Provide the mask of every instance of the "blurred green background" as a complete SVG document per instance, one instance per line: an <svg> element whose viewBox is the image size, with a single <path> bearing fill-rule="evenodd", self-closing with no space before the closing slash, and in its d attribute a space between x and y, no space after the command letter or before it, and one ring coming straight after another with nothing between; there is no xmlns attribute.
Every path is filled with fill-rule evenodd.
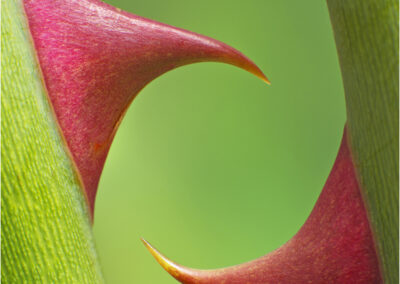
<svg viewBox="0 0 400 284"><path fill-rule="evenodd" d="M104 169L96 202L94 232L105 276L108 283L177 283L155 261L138 239L143 236L168 257L184 265L197 268L217 268L245 262L263 255L279 247L295 234L309 215L328 175L336 155L345 121L345 105L339 67L326 2L317 0L301 1L255 0L251 1L213 0L194 1L172 0L107 0L110 4L139 15L216 38L229 44L246 54L263 70L272 82L270 87L253 76L235 67L216 63L204 63L187 66L167 73L148 85L133 102L117 134Z"/></svg>

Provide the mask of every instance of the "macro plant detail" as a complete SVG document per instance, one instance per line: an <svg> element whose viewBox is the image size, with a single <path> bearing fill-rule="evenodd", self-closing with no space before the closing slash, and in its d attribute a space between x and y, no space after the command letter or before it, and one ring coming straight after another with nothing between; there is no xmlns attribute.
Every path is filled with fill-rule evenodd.
<svg viewBox="0 0 400 284"><path fill-rule="evenodd" d="M246 70L269 83L262 71L242 53L219 41L130 14L96 0L14 0L2 2L2 70L3 74L2 89L2 280L6 283L35 282L104 283L91 231L97 187L107 154L119 125L133 99L151 81L167 71L188 64L207 61L227 63ZM346 96L347 122L337 158L326 184L309 218L297 234L282 247L256 260L228 268L204 271L186 268L167 259L144 240L145 245L161 265L174 277L184 283L398 283L398 210L398 3L394 1L348 1L327 0L338 51Z"/></svg>
<svg viewBox="0 0 400 284"><path fill-rule="evenodd" d="M61 127L82 178L92 213L99 179L111 142L124 113L135 96L147 83L167 71L186 64L204 61L219 61L235 65L251 72L268 82L266 78L258 68L242 54L226 45L215 40L125 13L97 1L27 1L25 6L31 30L51 100ZM89 47L83 43L90 40Z"/></svg>
<svg viewBox="0 0 400 284"><path fill-rule="evenodd" d="M146 245L159 262L170 274L183 283L308 283L381 283L381 278L371 233L355 175L347 140L346 129L343 139L335 164L316 205L308 219L301 229L293 238L280 248L256 260L232 267L218 270L199 270L189 269L176 264L165 258L148 243L144 241Z"/></svg>

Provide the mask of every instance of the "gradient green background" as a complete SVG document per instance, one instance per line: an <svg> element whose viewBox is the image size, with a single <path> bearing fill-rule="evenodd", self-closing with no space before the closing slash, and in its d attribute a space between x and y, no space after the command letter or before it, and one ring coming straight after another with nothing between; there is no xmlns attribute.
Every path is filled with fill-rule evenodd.
<svg viewBox="0 0 400 284"><path fill-rule="evenodd" d="M133 102L115 138L101 180L96 203L94 232L105 276L108 283L177 283L155 261L138 239L143 236L167 256L184 265L199 268L216 268L245 262L266 254L283 244L295 234L307 218L324 184L336 155L345 121L345 104L337 56L326 3L320 0L304 1L255 0L251 1L213 0L194 1L172 0L107 0L110 4L139 15L216 38L240 50L258 64L273 83L269 86L253 76L235 67L216 63L204 63L191 65L169 72L148 85Z"/></svg>

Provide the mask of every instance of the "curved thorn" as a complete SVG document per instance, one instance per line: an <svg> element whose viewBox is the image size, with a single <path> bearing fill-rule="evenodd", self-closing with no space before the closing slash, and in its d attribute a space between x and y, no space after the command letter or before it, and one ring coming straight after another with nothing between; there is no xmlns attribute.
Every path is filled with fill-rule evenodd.
<svg viewBox="0 0 400 284"><path fill-rule="evenodd" d="M145 239L141 238L141 240L149 251L160 265L173 277L180 282L186 284L198 284L203 283L208 284L215 283L213 278L214 276L213 272L218 274L225 269L211 270L204 270L187 268L172 261L162 254L149 243Z"/></svg>
<svg viewBox="0 0 400 284"><path fill-rule="evenodd" d="M172 261L163 255L148 242L145 239L141 238L141 240L144 244L145 246L157 261L169 274L178 280L180 280L180 276L185 268Z"/></svg>
<svg viewBox="0 0 400 284"><path fill-rule="evenodd" d="M82 179L90 208L90 212L93 216L95 199L100 176L113 139L120 122L133 99L148 83L168 71L184 65L200 62L220 62L234 65L253 74L268 84L269 80L253 62L239 51L217 40L121 11L98 0L23 0L30 28L48 92L59 124L80 175Z"/></svg>
<svg viewBox="0 0 400 284"><path fill-rule="evenodd" d="M143 240L145 245L164 269L180 282L188 284L205 284L284 283L382 283L382 279L366 212L357 180L345 130L340 149L333 167L319 198L310 216L296 235L284 245L271 253L249 262L225 268L212 270L199 270L187 268L173 262L161 254L147 242Z"/></svg>

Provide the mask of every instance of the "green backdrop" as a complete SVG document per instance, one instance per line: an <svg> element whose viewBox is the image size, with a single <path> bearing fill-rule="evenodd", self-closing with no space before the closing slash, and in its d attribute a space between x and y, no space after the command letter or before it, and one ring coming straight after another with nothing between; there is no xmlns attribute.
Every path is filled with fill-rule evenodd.
<svg viewBox="0 0 400 284"><path fill-rule="evenodd" d="M133 102L116 136L103 172L96 202L94 232L102 266L108 283L176 283L155 261L138 239L143 236L168 257L184 265L199 268L217 268L249 261L277 248L293 236L305 221L321 190L336 156L345 120L345 104L337 56L327 8L325 1L289 1L255 0L251 1L213 0L194 1L172 0L107 0L110 4L139 15L216 38L242 51L258 64L272 82L271 86L235 67L214 63L195 64L169 72L148 85Z"/></svg>

